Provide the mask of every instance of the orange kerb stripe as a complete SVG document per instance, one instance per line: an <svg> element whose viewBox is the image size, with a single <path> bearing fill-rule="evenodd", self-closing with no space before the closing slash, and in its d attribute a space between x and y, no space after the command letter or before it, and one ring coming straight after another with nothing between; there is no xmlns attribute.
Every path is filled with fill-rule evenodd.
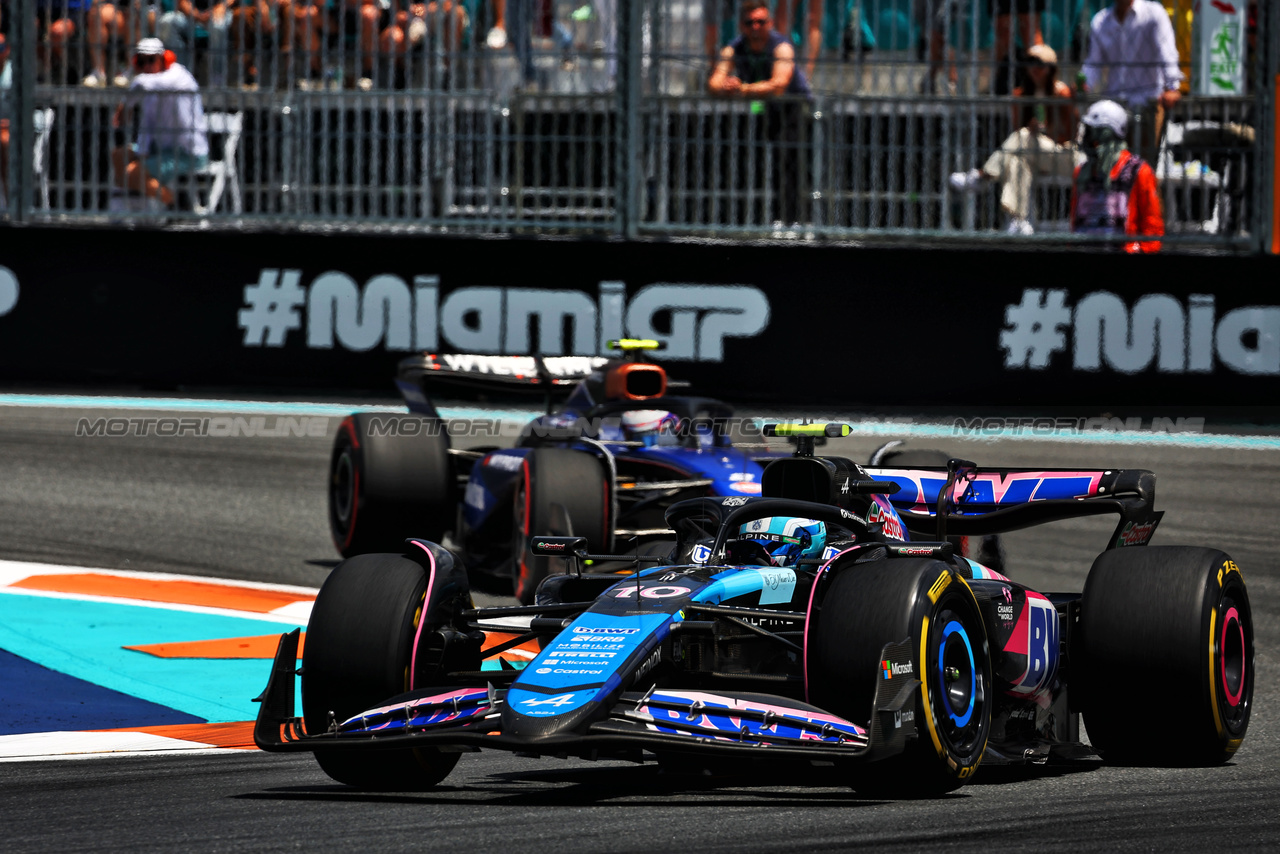
<svg viewBox="0 0 1280 854"><path fill-rule="evenodd" d="M153 726L147 727L131 727L102 730L90 730L98 732L138 732L176 739L203 743L225 748L256 749L253 739L254 721Z"/></svg>
<svg viewBox="0 0 1280 854"><path fill-rule="evenodd" d="M309 601L314 598L296 593L229 586L191 581L135 578L87 573L32 576L15 583L10 587L46 591L160 602L171 604L194 605L260 613L267 613L299 601Z"/></svg>
<svg viewBox="0 0 1280 854"><path fill-rule="evenodd" d="M482 652L486 651L493 647L506 642L518 636L517 634L492 631L488 631L482 647ZM513 650L520 650L528 652L536 656L541 650L536 640L529 640L513 648Z"/></svg>
<svg viewBox="0 0 1280 854"><path fill-rule="evenodd" d="M273 659L279 643L279 634L258 636L129 646L123 648L145 653L162 658L229 659ZM302 656L305 640L305 633L301 633L298 649L298 659Z"/></svg>

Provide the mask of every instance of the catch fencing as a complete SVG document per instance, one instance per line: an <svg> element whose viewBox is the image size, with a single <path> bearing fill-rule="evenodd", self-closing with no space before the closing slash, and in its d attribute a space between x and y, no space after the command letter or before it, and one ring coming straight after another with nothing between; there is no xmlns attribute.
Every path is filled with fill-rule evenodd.
<svg viewBox="0 0 1280 854"><path fill-rule="evenodd" d="M1030 175L1025 216L1012 216L1000 182L973 174L1044 101L1005 94L1025 76L1029 61L1021 43L1041 38L1057 53L1057 79L1075 86L1098 0L1047 0L1043 13L992 17L987 0L778 0L772 21L793 36L797 65L811 92L771 98L715 97L707 90L716 55L740 31L736 0L444 0L420 5L391 0L251 0L107 4L98 0L15 0L4 10L12 80L5 102L10 124L5 217L17 222L265 229L329 228L477 233L588 234L782 240L1086 241L1070 232L1071 151ZM1251 10L1236 37L1237 93L1205 95L1198 65L1182 62L1191 90L1168 112L1159 138L1138 114L1131 145L1154 161L1169 245L1238 250L1268 246L1274 225L1276 43L1274 3ZM117 109L127 94L133 43L150 34L159 37L197 78L209 129L209 161L178 164L172 203L164 204L124 186L128 145L136 139L136 113ZM1189 2L1174 26L1184 58L1199 57ZM1096 98L1079 92L1062 102L1074 118Z"/></svg>

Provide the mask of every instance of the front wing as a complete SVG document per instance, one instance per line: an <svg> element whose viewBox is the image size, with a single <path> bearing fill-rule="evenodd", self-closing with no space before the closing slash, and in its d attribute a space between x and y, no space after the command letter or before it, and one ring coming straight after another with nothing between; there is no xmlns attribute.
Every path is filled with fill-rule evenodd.
<svg viewBox="0 0 1280 854"><path fill-rule="evenodd" d="M619 695L608 714L577 731L531 740L502 733L500 719L507 691L489 686L457 687L376 707L346 721L331 720L326 733L307 733L293 706L299 630L282 635L268 684L262 695L254 733L256 745L265 751L284 752L342 749L400 749L429 746L461 749L492 748L536 754L594 757L633 754L639 750L830 761L870 761L898 754L917 733L912 716L901 713L914 708L918 679L879 680L869 726L861 726L795 700L762 694L659 688ZM910 660L911 644L906 640L885 646L882 659Z"/></svg>

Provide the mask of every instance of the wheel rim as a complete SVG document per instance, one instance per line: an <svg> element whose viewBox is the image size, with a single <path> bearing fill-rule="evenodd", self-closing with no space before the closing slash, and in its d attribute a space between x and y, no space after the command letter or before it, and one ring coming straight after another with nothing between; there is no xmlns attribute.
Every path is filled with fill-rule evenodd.
<svg viewBox="0 0 1280 854"><path fill-rule="evenodd" d="M1212 676L1216 683L1217 704L1223 724L1232 735L1239 734L1247 723L1251 701L1253 676L1249 661L1249 651L1252 646L1252 628L1248 601L1235 595L1236 590L1229 588L1222 597L1217 609L1218 627L1214 639L1217 659Z"/></svg>
<svg viewBox="0 0 1280 854"><path fill-rule="evenodd" d="M332 504L336 521L344 531L350 524L355 502L355 472L349 449L344 449L335 463L331 483Z"/></svg>
<svg viewBox="0 0 1280 854"><path fill-rule="evenodd" d="M934 665L930 680L935 683L930 693L933 716L938 726L938 735L946 751L956 758L976 761L984 750L988 718L987 674L981 634L975 630L976 623L972 613L959 601L953 600L937 612L933 625L940 627L932 640Z"/></svg>

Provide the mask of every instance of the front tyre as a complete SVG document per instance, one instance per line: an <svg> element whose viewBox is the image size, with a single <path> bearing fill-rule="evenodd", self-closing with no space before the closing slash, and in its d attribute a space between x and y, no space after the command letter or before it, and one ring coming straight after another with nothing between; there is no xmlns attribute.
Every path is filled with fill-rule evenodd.
<svg viewBox="0 0 1280 854"><path fill-rule="evenodd" d="M325 733L331 719L341 722L382 701L416 687L436 684L441 674L428 671L426 645L434 631L452 624L455 613L470 601L465 572L443 548L430 549L414 544L409 548L423 550L421 557L382 554L357 556L337 565L321 588L312 610L304 646L301 689L305 728L309 734ZM428 748L404 750L316 750L315 757L325 773L340 783L371 790L420 790L432 787L451 772L460 755Z"/></svg>
<svg viewBox="0 0 1280 854"><path fill-rule="evenodd" d="M936 796L957 788L975 772L985 752L992 715L991 661L986 634L975 597L965 581L945 562L920 559L885 559L833 566L834 575L819 606L809 616L806 674L810 701L852 721L869 721L878 679L914 676L921 682L914 711L918 738L909 742L903 754L855 768L853 787L870 796L911 797ZM910 637L914 657L910 663L880 660L884 645Z"/></svg>
<svg viewBox="0 0 1280 854"><path fill-rule="evenodd" d="M1080 705L1091 744L1108 762L1171 765L1215 765L1230 758L1245 737L1250 716L1254 679L1254 637L1249 600L1241 572L1228 555L1215 549L1181 546L1145 546L1105 551L1094 562L1084 588L1076 656L1083 668L1080 678ZM1152 713L1135 720L1131 698L1138 693L1157 699Z"/></svg>

